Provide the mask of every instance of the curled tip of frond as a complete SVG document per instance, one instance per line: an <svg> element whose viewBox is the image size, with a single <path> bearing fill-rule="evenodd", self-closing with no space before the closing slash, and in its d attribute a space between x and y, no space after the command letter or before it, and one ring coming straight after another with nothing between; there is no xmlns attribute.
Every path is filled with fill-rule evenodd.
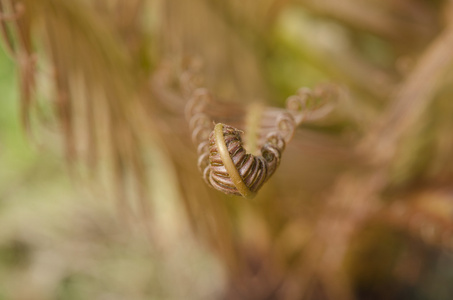
<svg viewBox="0 0 453 300"><path fill-rule="evenodd" d="M287 109L294 114L294 116L298 123L305 121L313 121L321 119L333 111L336 105L338 105L339 96L339 90L337 86L332 84L323 84L315 87L313 90L305 87L298 90L296 94L287 98L286 105Z"/></svg>
<svg viewBox="0 0 453 300"><path fill-rule="evenodd" d="M214 107L222 106L205 88L193 88L186 105L185 110L186 119L188 120L193 142L198 145L198 165L206 182L212 187L227 194L240 195L250 199L273 174L278 166L286 145L293 138L296 127L304 120L300 116L310 109L314 110L319 109L319 105L314 108L308 106L313 97L313 92L307 88L299 90L298 95L289 99L288 109L268 108L261 108L258 104L249 106L248 111L242 121L247 127L243 130L216 121L219 117L228 120L238 119L234 106L226 106L222 111L215 115L209 109L215 111ZM241 137L244 131L252 149L261 149L261 156L246 152ZM315 96L319 98L326 97L322 90L317 90ZM297 106L293 105L292 99L297 102Z"/></svg>

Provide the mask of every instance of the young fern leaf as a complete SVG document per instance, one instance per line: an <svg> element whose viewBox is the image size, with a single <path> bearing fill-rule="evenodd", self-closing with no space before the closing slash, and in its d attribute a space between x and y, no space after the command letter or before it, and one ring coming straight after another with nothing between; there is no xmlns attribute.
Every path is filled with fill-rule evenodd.
<svg viewBox="0 0 453 300"><path fill-rule="evenodd" d="M263 109L256 105L251 105L245 117L245 132L248 132L247 137L254 141L246 141L260 149L261 155L256 155L247 152L244 147L241 135L244 131L218 121L220 117L231 121L240 118L231 107L223 111L223 115L217 116L210 116L208 111L213 111L212 107L221 106L219 102L213 102L211 96L206 89L196 88L189 74L185 73L182 77L184 87L190 98L186 106L186 114L192 134L192 141L198 145L198 152L199 156L198 165L204 179L208 185L224 193L249 198L253 198L266 181L273 175L280 163L286 144L292 140L295 130L304 120L309 119L313 120L321 118L332 110L332 104L314 106L310 111L309 104L314 96L311 90L306 88L299 90L298 95L292 96L287 100L287 109L281 109L269 107ZM255 116L258 112L263 115L259 117ZM213 122L216 123L213 130L212 126ZM249 132L254 130L258 132Z"/></svg>

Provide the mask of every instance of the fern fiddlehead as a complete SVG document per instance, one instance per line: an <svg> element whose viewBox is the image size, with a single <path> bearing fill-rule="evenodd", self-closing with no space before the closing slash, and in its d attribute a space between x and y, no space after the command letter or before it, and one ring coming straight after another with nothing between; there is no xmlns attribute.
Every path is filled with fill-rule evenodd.
<svg viewBox="0 0 453 300"><path fill-rule="evenodd" d="M262 113L262 117L256 133L249 134L257 136L255 148L260 149L261 155L246 152L241 135L243 131L231 125L225 124L219 119L223 119L243 125L238 119L245 118L241 109L233 106L223 109L219 109L220 103L216 103L206 89L186 85L186 92L189 99L187 103L185 112L192 135L192 139L198 148L198 166L203 175L204 179L208 185L226 194L241 196L252 199L266 181L273 175L280 163L283 152L287 143L290 142L298 125L306 118L307 111L306 107L308 99L312 96L312 92L306 88L299 90L299 94L288 98L286 109L272 108L265 108ZM191 79L186 73L183 78L186 82ZM324 111L328 111L324 106Z"/></svg>

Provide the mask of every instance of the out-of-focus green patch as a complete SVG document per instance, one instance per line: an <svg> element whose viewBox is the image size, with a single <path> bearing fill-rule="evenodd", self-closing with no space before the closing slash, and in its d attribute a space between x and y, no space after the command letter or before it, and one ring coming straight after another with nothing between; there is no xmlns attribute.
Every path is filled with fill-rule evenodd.
<svg viewBox="0 0 453 300"><path fill-rule="evenodd" d="M14 65L10 58L6 56L6 54L0 45L0 163L2 167L0 169L0 204L3 193L10 188L12 183L16 182L37 159L37 153L26 139L24 133L19 117L19 101L17 76Z"/></svg>
<svg viewBox="0 0 453 300"><path fill-rule="evenodd" d="M9 243L0 247L0 265L10 268L18 268L25 267L28 263L30 259L31 250L30 246L23 241L19 240L13 240L15 239L9 241Z"/></svg>
<svg viewBox="0 0 453 300"><path fill-rule="evenodd" d="M86 296L88 291L84 291L83 285L88 285L92 280L92 279L86 276L78 274L70 274L63 278L57 290L56 295L56 299L76 300L81 299L79 300L85 299Z"/></svg>
<svg viewBox="0 0 453 300"><path fill-rule="evenodd" d="M356 38L357 47L361 54L369 61L381 67L386 67L391 68L395 62L394 59L397 56L393 52L388 43L385 43L383 40L376 36L371 34L363 34Z"/></svg>
<svg viewBox="0 0 453 300"><path fill-rule="evenodd" d="M307 17L300 8L299 9L289 10L283 14L274 30L271 34L270 44L271 52L266 60L266 76L274 87L282 104L287 97L295 93L299 88L304 86L311 87L321 82L327 81L329 77L324 69L316 62L319 58L306 43L300 30L307 21Z"/></svg>

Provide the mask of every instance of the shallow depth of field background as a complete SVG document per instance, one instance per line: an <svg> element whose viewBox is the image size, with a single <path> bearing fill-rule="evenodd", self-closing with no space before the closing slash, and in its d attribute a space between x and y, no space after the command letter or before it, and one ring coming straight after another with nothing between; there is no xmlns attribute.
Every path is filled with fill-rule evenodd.
<svg viewBox="0 0 453 300"><path fill-rule="evenodd" d="M72 180L59 147L55 141L45 145L26 136L20 121L17 76L14 65L2 50L0 56L0 89L1 93L0 114L0 299L174 299L216 299L223 289L225 276L219 263L205 247L197 244L192 237L180 208L171 203L176 198L168 179L162 177L162 173L151 183L159 187L154 195L160 199L159 214L156 224L160 227L158 239L151 243L143 231L135 233L122 222L112 199L105 198L105 194L97 195L77 180ZM156 168L165 170L165 165L156 159Z"/></svg>
<svg viewBox="0 0 453 300"><path fill-rule="evenodd" d="M390 299L445 300L453 298L453 86L453 1L404 0L244 1L195 0L146 1L0 0L1 17L22 10L25 31L15 30L16 23L4 19L14 45L8 52L8 38L0 42L0 300L97 299ZM283 107L286 99L301 87L312 87L328 82L338 89L337 109L323 120L302 125L283 155L281 167L253 201L223 195L205 186L196 167L197 156L184 115L185 99L177 80L191 60L198 63L203 85L223 100L246 106L257 100L265 105ZM36 59L35 86L27 78L28 57ZM23 96L30 86L34 91L29 98Z"/></svg>

